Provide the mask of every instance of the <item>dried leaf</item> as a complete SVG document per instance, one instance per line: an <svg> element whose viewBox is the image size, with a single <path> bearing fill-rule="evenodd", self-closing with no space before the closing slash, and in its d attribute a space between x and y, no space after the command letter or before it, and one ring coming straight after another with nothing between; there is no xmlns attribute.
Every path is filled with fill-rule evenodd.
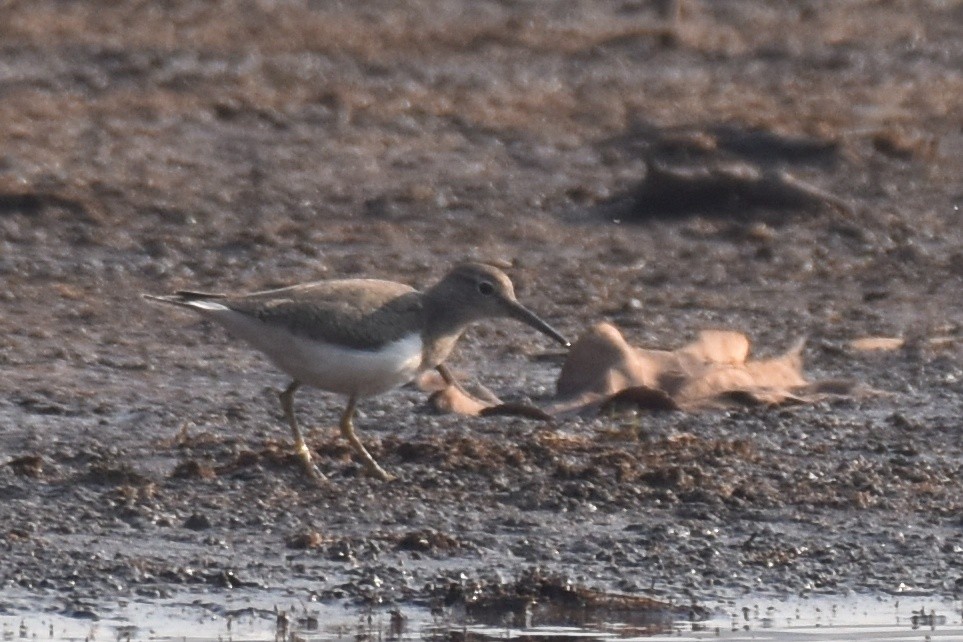
<svg viewBox="0 0 963 642"><path fill-rule="evenodd" d="M563 364L557 384L557 401L545 409L525 404L502 404L496 399L481 399L454 383L434 393L430 400L439 411L481 416L508 415L544 419L560 415L602 411L627 406L650 411L689 411L736 406L770 406L807 403L832 395L851 395L858 387L856 383L838 380L811 383L804 377L802 353L804 342L800 341L779 357L750 360L750 341L743 333L725 330L707 330L700 333L696 341L674 351L637 348L629 344L618 329L610 323L598 323L576 340Z"/></svg>
<svg viewBox="0 0 963 642"><path fill-rule="evenodd" d="M556 387L558 397L571 397L588 394L610 395L622 389L633 386L657 387L659 372L664 369L661 359L654 355L643 358L629 345L616 327L607 323L598 323L581 336L571 348L562 368Z"/></svg>
<svg viewBox="0 0 963 642"><path fill-rule="evenodd" d="M675 351L649 350L631 347L615 326L598 323L577 341L563 367L558 384L559 395L569 399L552 407L554 413L577 412L591 407L605 408L629 402L637 407L654 410L690 410L737 405L773 405L808 402L810 398L800 395L811 385L802 374L802 341L782 355L771 359L749 360L750 342L744 334L732 331L710 330L701 332L697 340Z"/></svg>
<svg viewBox="0 0 963 642"><path fill-rule="evenodd" d="M690 355L701 361L722 364L744 364L749 356L750 344L748 339L744 334L734 331L706 330L699 333L698 340L682 348L677 352Z"/></svg>
<svg viewBox="0 0 963 642"><path fill-rule="evenodd" d="M478 416L490 405L472 396L457 386L448 386L442 390L434 392L429 398L429 402L439 413L453 413L471 416Z"/></svg>
<svg viewBox="0 0 963 642"><path fill-rule="evenodd" d="M856 339L850 342L850 347L855 350L860 351L894 351L900 349L906 341L902 338L896 337L863 337L865 338Z"/></svg>
<svg viewBox="0 0 963 642"><path fill-rule="evenodd" d="M654 411L676 411L681 409L676 401L662 390L643 386L637 386L624 389L608 397L601 405L602 411L630 405L639 409Z"/></svg>
<svg viewBox="0 0 963 642"><path fill-rule="evenodd" d="M511 402L483 408L479 414L484 417L499 416L516 416L540 420L552 420L552 415L541 409L535 406L528 404L516 402Z"/></svg>

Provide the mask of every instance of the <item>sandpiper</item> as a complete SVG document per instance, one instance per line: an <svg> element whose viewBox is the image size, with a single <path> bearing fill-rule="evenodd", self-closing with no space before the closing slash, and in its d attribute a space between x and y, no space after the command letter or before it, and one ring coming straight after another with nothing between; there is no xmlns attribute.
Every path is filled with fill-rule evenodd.
<svg viewBox="0 0 963 642"><path fill-rule="evenodd" d="M498 268L482 263L467 263L456 266L435 285L422 292L400 282L370 279L328 280L245 294L214 294L181 290L169 296L143 295L149 299L189 308L224 326L230 333L257 348L293 380L280 395L281 406L294 438L296 451L309 474L317 478L325 477L314 464L293 411L294 395L302 384L348 396L348 402L340 421L340 430L362 461L369 474L384 480L393 479L373 458L354 432L353 417L360 398L378 395L406 383L425 370L436 368L446 381L454 382L444 363L461 334L472 323L490 318L509 317L525 323L568 347L569 341L517 300L511 280Z"/></svg>

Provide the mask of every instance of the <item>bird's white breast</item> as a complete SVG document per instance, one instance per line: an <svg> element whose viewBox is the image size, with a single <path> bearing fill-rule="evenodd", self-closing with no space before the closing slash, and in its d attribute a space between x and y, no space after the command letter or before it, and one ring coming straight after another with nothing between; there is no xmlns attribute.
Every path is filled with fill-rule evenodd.
<svg viewBox="0 0 963 642"><path fill-rule="evenodd" d="M236 312L212 301L199 302L195 307L206 316L220 323L234 335L246 341L266 355L276 366L301 383L328 391L363 397L381 393L411 381L418 373L422 360L422 341L418 332L408 335L377 350L362 350L338 345L296 334L282 327L265 323L247 315Z"/></svg>

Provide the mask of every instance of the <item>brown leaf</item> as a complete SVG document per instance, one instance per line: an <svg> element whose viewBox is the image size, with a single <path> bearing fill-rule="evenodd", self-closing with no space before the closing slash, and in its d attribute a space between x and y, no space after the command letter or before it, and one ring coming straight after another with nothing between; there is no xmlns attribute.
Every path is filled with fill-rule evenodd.
<svg viewBox="0 0 963 642"><path fill-rule="evenodd" d="M756 385L769 387L788 388L804 385L808 383L802 372L802 358L801 354L802 344L781 356L773 359L747 362L744 367Z"/></svg>
<svg viewBox="0 0 963 642"><path fill-rule="evenodd" d="M802 352L804 342L800 341L784 354L770 359L750 360L750 340L742 333L724 330L708 330L701 332L697 340L675 351L641 349L630 346L616 327L610 324L599 323L577 340L562 368L558 383L558 393L563 399L549 410L555 414L574 412L597 408L602 409L626 403L650 410L695 410L715 407L792 404L805 402L827 393L812 388L803 373ZM832 385L827 390L849 389L845 386Z"/></svg>
<svg viewBox="0 0 963 642"><path fill-rule="evenodd" d="M700 332L697 340L676 352L689 355L703 362L738 365L745 363L749 355L750 347L748 338L743 334L735 331L713 330L705 330Z"/></svg>
<svg viewBox="0 0 963 642"><path fill-rule="evenodd" d="M429 402L438 412L446 414L451 413L472 416L478 416L490 405L468 394L456 386L449 386L441 390L434 392L429 398Z"/></svg>
<svg viewBox="0 0 963 642"><path fill-rule="evenodd" d="M835 396L853 396L861 393L876 392L860 383L856 381L840 379L831 379L811 383L795 389L795 393L807 399L814 399L818 397L824 397L828 395Z"/></svg>
<svg viewBox="0 0 963 642"><path fill-rule="evenodd" d="M631 386L643 386L656 387L662 366L656 355L644 357L629 345L616 327L607 323L599 323L581 336L571 348L561 371L556 388L558 397L572 397L593 393L600 396L607 396Z"/></svg>
<svg viewBox="0 0 963 642"><path fill-rule="evenodd" d="M660 411L675 411L680 410L678 403L664 391L644 386L636 386L621 390L603 401L599 409L605 411L616 407L632 406L643 410Z"/></svg>
<svg viewBox="0 0 963 642"><path fill-rule="evenodd" d="M804 403L805 400L792 394L787 390L757 387L759 388L739 390L737 389L720 392L715 396L715 400L721 405L732 405L740 407L767 406L790 405Z"/></svg>
<svg viewBox="0 0 963 642"><path fill-rule="evenodd" d="M483 408L479 413L482 417L501 416L517 416L540 420L552 420L552 415L545 411L535 406L528 404L516 402L510 402Z"/></svg>

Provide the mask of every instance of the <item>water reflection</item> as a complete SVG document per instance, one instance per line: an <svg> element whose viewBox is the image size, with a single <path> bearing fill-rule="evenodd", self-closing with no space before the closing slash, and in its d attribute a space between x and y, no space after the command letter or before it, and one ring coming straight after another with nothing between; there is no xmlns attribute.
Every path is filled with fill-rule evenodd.
<svg viewBox="0 0 963 642"><path fill-rule="evenodd" d="M697 619L655 617L632 620L624 610L595 611L556 609L528 603L520 621L516 604L499 613L491 603L482 611L401 607L358 611L338 605L303 603L286 595L258 593L247 595L232 593L229 600L218 603L210 596L191 596L150 603L128 602L98 605L96 619L72 617L49 606L44 612L9 613L16 602L4 600L0 605L0 631L3 640L110 642L181 640L185 642L423 642L490 642L506 640L529 642L636 640L771 640L776 642L845 640L870 641L963 639L963 617L960 600L898 596L834 596L780 599L760 598L721 602L706 606L706 617Z"/></svg>

